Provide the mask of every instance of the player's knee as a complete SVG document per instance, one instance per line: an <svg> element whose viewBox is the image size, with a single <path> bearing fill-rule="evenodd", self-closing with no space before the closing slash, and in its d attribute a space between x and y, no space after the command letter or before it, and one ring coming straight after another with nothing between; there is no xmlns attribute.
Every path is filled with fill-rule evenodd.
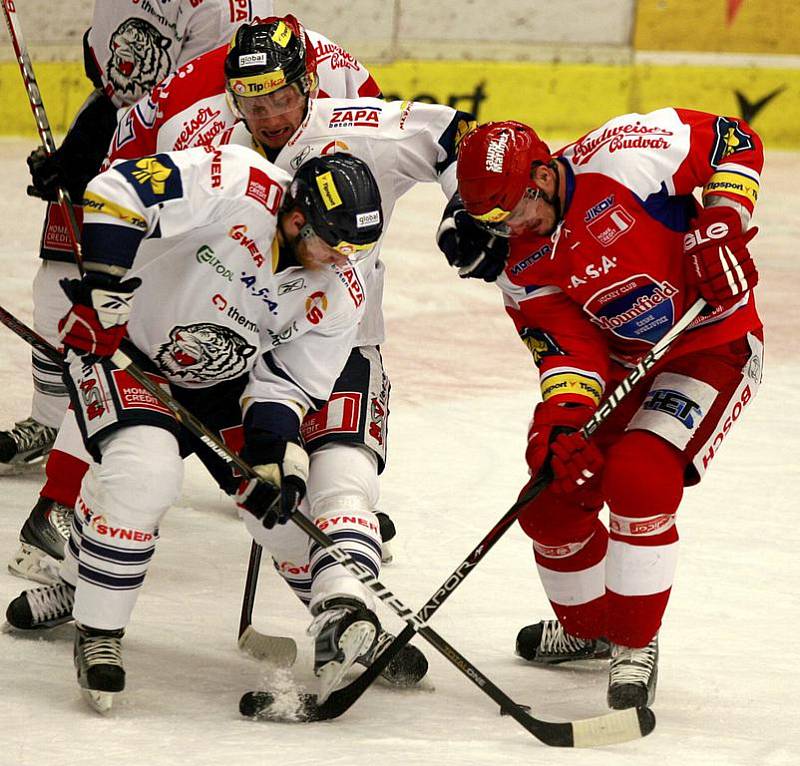
<svg viewBox="0 0 800 766"><path fill-rule="evenodd" d="M625 517L648 517L658 514L674 514L680 502L683 491L684 462L680 452L661 438L647 431L636 430L628 432L607 451L603 475L603 494L612 512Z"/></svg>
<svg viewBox="0 0 800 766"><path fill-rule="evenodd" d="M525 533L538 545L548 547L564 545L568 543L583 540L591 535L597 516L597 510L588 509L577 502L570 502L569 496L559 495L547 489L521 511L519 518L519 523Z"/></svg>
<svg viewBox="0 0 800 766"><path fill-rule="evenodd" d="M135 426L121 429L102 443L102 463L94 466L85 477L81 492L85 502L98 514L101 507L117 518L139 528L155 526L166 511L180 497L183 475L183 464L175 437L163 429L147 426Z"/></svg>
<svg viewBox="0 0 800 766"><path fill-rule="evenodd" d="M316 517L323 513L322 508L345 510L348 504L354 504L355 510L365 505L371 513L375 507L379 497L379 483L377 469L377 458L371 450L361 445L346 443L333 443L322 447L311 454L309 476L307 483L307 497L312 517Z"/></svg>

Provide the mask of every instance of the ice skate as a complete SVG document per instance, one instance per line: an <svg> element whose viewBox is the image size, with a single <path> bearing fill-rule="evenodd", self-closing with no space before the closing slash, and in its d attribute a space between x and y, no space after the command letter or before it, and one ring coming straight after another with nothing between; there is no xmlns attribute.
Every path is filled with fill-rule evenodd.
<svg viewBox="0 0 800 766"><path fill-rule="evenodd" d="M361 602L353 598L335 597L322 601L316 609L317 615L308 630L309 635L315 637L315 653L314 670L320 680L319 701L323 702L340 683L352 665L373 648L380 628L376 615Z"/></svg>
<svg viewBox="0 0 800 766"><path fill-rule="evenodd" d="M74 649L74 662L77 673L77 678L84 697L92 708L99 713L108 713L113 705L114 696L125 689L125 673L122 661L121 642L125 630L100 630L76 624L76 631Z"/></svg>
<svg viewBox="0 0 800 766"><path fill-rule="evenodd" d="M56 437L58 429L42 424L30 417L22 421L17 422L10 431L0 431L0 463L5 466L7 472L18 472L32 466L38 466L43 462L52 447Z"/></svg>
<svg viewBox="0 0 800 766"><path fill-rule="evenodd" d="M644 648L631 648L611 643L611 658L607 699L609 707L616 709L647 706L651 705L655 699L658 667L658 640L656 635Z"/></svg>
<svg viewBox="0 0 800 766"><path fill-rule="evenodd" d="M48 498L40 497L20 531L20 547L8 565L9 572L20 577L45 584L52 584L58 582L59 563L64 557L64 550L69 538L73 510Z"/></svg>
<svg viewBox="0 0 800 766"><path fill-rule="evenodd" d="M519 631L516 641L516 654L522 658L533 663L551 665L580 660L593 659L606 659L610 657L610 645L604 638L584 639L571 635L564 630L558 620L546 620L524 627Z"/></svg>
<svg viewBox="0 0 800 766"><path fill-rule="evenodd" d="M12 628L22 631L32 631L50 628L71 621L75 595L75 588L64 581L60 581L56 584L35 588L23 592L9 603L6 612L6 620Z"/></svg>
<svg viewBox="0 0 800 766"><path fill-rule="evenodd" d="M411 687L420 683L426 675L428 668L427 657L416 647L406 643L379 676L390 685L405 688ZM385 631L381 630L374 646L356 661L360 664L366 666L373 664L394 640L395 636Z"/></svg>

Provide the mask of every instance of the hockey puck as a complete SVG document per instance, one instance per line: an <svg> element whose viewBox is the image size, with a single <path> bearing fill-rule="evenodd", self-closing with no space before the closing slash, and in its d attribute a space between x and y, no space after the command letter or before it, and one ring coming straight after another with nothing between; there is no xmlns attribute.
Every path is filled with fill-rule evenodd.
<svg viewBox="0 0 800 766"><path fill-rule="evenodd" d="M274 703L274 697L269 692L261 691L248 691L240 698L239 709L240 713L245 717L252 718L256 717Z"/></svg>

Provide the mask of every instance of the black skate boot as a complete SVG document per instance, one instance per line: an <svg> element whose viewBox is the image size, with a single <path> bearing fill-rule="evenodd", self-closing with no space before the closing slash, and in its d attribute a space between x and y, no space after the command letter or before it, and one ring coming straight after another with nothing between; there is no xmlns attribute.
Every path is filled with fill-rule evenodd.
<svg viewBox="0 0 800 766"><path fill-rule="evenodd" d="M20 469L41 463L52 447L59 429L46 426L30 417L22 421L16 422L12 430L0 432L0 463L10 466L12 470Z"/></svg>
<svg viewBox="0 0 800 766"><path fill-rule="evenodd" d="M63 580L56 584L31 589L23 592L9 603L6 613L6 620L11 627L23 631L39 630L53 627L73 620L72 613L74 602L75 588Z"/></svg>
<svg viewBox="0 0 800 766"><path fill-rule="evenodd" d="M11 574L40 583L49 584L58 582L58 564L64 557L64 550L69 538L73 510L46 497L40 497L20 531L20 547L8 565L8 569Z"/></svg>
<svg viewBox="0 0 800 766"><path fill-rule="evenodd" d="M407 643L390 662L388 666L383 670L380 677L393 686L405 688L418 684L426 675L428 668L427 657L416 647ZM356 661L366 667L372 664L394 640L395 636L381 629L373 648Z"/></svg>
<svg viewBox="0 0 800 766"><path fill-rule="evenodd" d="M376 615L359 600L348 597L333 597L320 602L315 608L316 616L308 630L309 635L315 637L315 653L314 670L320 681L319 701L323 702L338 685L352 665L373 648L380 628L380 624Z"/></svg>
<svg viewBox="0 0 800 766"><path fill-rule="evenodd" d="M393 562L393 553L391 545L391 541L396 535L396 528L391 518L385 513L379 511L375 513L379 523L379 528L382 542L381 549L381 559L383 564L387 564Z"/></svg>
<svg viewBox="0 0 800 766"><path fill-rule="evenodd" d="M77 673L78 682L89 705L98 712L105 713L112 709L114 694L124 691L125 683L125 673L122 661L121 640L124 635L124 629L114 630L100 630L81 625L76 623L76 630L74 648L74 663Z"/></svg>
<svg viewBox="0 0 800 766"><path fill-rule="evenodd" d="M658 639L656 635L645 648L631 648L611 643L611 658L607 699L609 707L616 709L623 709L651 705L655 699L658 667Z"/></svg>
<svg viewBox="0 0 800 766"><path fill-rule="evenodd" d="M610 645L604 638L592 639L583 639L567 633L557 620L546 620L524 627L519 631L516 641L516 654L522 658L533 663L550 665L573 661L591 659L606 659L610 657Z"/></svg>

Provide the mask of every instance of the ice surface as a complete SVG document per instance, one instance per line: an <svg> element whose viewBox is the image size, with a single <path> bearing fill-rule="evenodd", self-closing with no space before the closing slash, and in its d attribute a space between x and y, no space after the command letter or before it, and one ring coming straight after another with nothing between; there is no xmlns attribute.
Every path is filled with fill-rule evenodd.
<svg viewBox="0 0 800 766"><path fill-rule="evenodd" d="M0 634L0 765L164 766L244 766L268 764L491 765L529 763L638 766L779 765L800 763L798 628L800 621L797 494L800 441L796 395L800 369L793 339L798 323L800 210L800 154L770 154L756 220L762 231L752 244L763 278L757 292L767 330L764 386L728 439L702 486L688 491L678 518L683 543L677 578L662 634L656 732L642 741L594 751L547 751L421 639L414 639L430 659L435 692L397 691L377 686L336 722L286 725L244 721L237 712L238 697L268 681L266 667L238 653L236 637L249 540L230 504L194 462L189 463L183 497L163 523L161 541L123 646L129 686L106 719L90 712L80 698L72 666L70 626L30 639ZM458 280L434 247L434 229L444 200L437 186L415 188L399 205L386 243L388 340L383 353L393 382L390 465L383 477L381 506L398 524L394 562L381 577L404 602L415 608L425 602L510 505L525 478L523 452L527 421L538 395L535 374L492 285ZM559 720L603 714L606 677L603 667L534 669L513 656L513 641L520 626L551 615L535 572L528 539L514 527L439 611L431 625L514 699L530 705L540 718ZM24 196L26 143L0 141L2 219L0 304L28 321L43 205ZM297 681L313 689L306 614L273 572L263 571L254 618L260 630L294 636L300 644ZM0 428L29 415L30 387L27 345L0 327ZM14 553L19 528L36 498L41 476L0 478L0 562ZM0 572L0 604L5 605L26 583ZM389 630L403 627L391 612L380 610Z"/></svg>

